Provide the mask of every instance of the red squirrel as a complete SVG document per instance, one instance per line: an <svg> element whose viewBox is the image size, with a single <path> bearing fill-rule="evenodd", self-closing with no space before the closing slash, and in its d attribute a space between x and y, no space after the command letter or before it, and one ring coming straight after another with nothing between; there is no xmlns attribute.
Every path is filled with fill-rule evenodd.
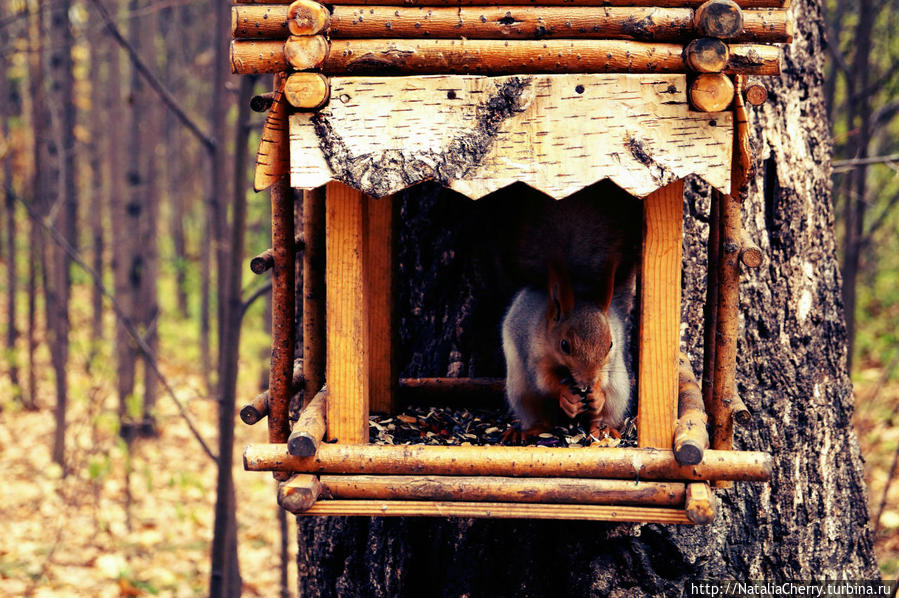
<svg viewBox="0 0 899 598"><path fill-rule="evenodd" d="M626 324L632 304L641 225L640 203L607 181L558 202L544 196L534 199L518 240L518 264L530 284L517 292L502 322L502 342L506 363L506 397L512 412L519 418L523 437L550 430L560 414L573 418L589 412L589 431L596 436L605 428L619 429L631 404L632 386L627 367L628 334Z"/></svg>
<svg viewBox="0 0 899 598"><path fill-rule="evenodd" d="M549 430L556 419L557 406L571 419L588 410L590 433L597 437L604 428L618 429L623 422L630 403L631 384L624 358L625 338L624 322L626 314L620 314L612 302L614 268L606 280L604 289L598 294L576 293L564 268L557 263L550 265L547 290L530 287L519 290L503 320L502 337L507 369L506 394L510 408L519 419L523 435L528 436Z"/></svg>

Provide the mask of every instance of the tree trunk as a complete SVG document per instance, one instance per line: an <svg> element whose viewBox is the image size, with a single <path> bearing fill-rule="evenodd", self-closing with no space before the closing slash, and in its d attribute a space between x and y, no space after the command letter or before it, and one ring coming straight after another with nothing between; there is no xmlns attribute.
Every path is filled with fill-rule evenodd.
<svg viewBox="0 0 899 598"><path fill-rule="evenodd" d="M4 203L6 219L5 225L5 243L7 270L7 320L8 324L6 337L7 361L12 392L15 399L21 400L22 394L19 378L18 352L15 345L18 337L17 312L18 284L17 275L16 226L16 210L13 174L13 148L8 146L3 168L3 187L2 195L5 199ZM18 104L14 97L12 84L9 78L9 64L7 63L0 74L0 117L3 121L1 135L9 143L10 128L9 123ZM7 25L0 36L0 47L7 47L10 39L9 31L14 25ZM2 9L0 13L0 18L12 17L12 10Z"/></svg>
<svg viewBox="0 0 899 598"><path fill-rule="evenodd" d="M61 0L50 5L50 45L51 117L54 133L49 145L51 157L49 200L57 202L53 224L72 248L77 248L77 194L75 164L75 105L72 49L73 45L72 26L69 19L70 0ZM67 399L67 376L69 329L69 298L71 282L70 271L71 259L63 249L52 243L47 243L53 266L45 277L47 310L53 312L53 325L47 327L51 341L51 361L55 372L57 392L54 412L56 427L54 436L53 461L64 466Z"/></svg>
<svg viewBox="0 0 899 598"><path fill-rule="evenodd" d="M236 122L235 149L236 153L234 194L227 269L219 271L219 276L226 281L226 293L221 300L223 305L222 336L219 342L219 386L221 398L219 408L219 457L210 589L210 597L217 598L240 596L241 584L237 554L236 517L232 471L233 467L234 425L238 364L243 302L241 293L246 219L247 159L249 135L244 124L249 115L249 103L254 83L253 78L245 78L241 81L238 103L238 117Z"/></svg>
<svg viewBox="0 0 899 598"><path fill-rule="evenodd" d="M830 140L821 90L823 52L821 6L814 0L802 0L793 10L800 31L786 53L784 76L765 80L774 101L752 114L755 175L744 211L744 227L768 255L768 267L743 274L739 354L754 357L738 361L737 389L754 415L750 426L736 430L735 448L771 451L776 465L769 485L741 483L717 491L721 506L717 521L707 527L617 525L583 522L366 518L298 518L300 596L552 596L679 596L688 579L766 579L877 578L858 444L850 422L854 404L846 368L846 332L840 302L828 168ZM489 198L475 203L426 186L403 194L399 253L402 375L502 375L497 329L509 290L497 287L498 273L479 255L477 238L489 229ZM698 372L701 360L706 238L708 231L709 192L705 184L690 184L685 199L683 342Z"/></svg>
<svg viewBox="0 0 899 598"><path fill-rule="evenodd" d="M91 133L90 156L92 179L92 192L91 205L88 214L91 236L91 265L95 272L102 274L104 270L104 243L105 237L103 223L104 212L109 204L108 198L110 173L108 167L108 154L105 150L108 145L107 124L108 113L99 107L104 106L105 85L109 84L108 69L104 80L104 65L108 63L109 54L118 50L111 45L104 29L103 33L97 32L91 39L91 54L90 73L91 95L90 128ZM90 352L91 358L95 355L104 336L103 327L103 295L98 285L92 285L91 303L92 307L91 328L92 347Z"/></svg>

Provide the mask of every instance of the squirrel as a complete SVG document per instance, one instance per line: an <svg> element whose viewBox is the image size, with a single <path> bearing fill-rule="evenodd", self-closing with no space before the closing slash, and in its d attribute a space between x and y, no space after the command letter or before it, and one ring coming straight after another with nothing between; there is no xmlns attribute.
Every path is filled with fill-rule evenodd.
<svg viewBox="0 0 899 598"><path fill-rule="evenodd" d="M639 201L606 180L558 202L528 188L517 197L524 214L515 232L512 262L526 286L516 293L502 323L502 346L507 365L506 394L509 407L519 419L523 437L550 430L561 412L572 419L589 412L589 432L596 437L604 428L619 429L631 406L632 386L628 371L629 317L633 304L642 217Z"/></svg>
<svg viewBox="0 0 899 598"><path fill-rule="evenodd" d="M510 408L520 421L522 435L526 437L550 430L557 417L557 406L571 419L589 411L589 433L597 437L605 429L617 430L621 426L630 406L631 384L625 361L625 315L612 305L615 266L611 266L603 282L605 287L598 293L576 292L563 265L554 261L549 266L548 289L526 287L517 293L504 319L502 327L502 344L507 366L506 395Z"/></svg>

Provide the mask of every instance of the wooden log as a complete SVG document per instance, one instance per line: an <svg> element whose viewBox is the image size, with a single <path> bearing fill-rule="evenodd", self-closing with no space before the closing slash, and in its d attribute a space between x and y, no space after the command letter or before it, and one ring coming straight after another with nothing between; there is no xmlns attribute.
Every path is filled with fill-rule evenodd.
<svg viewBox="0 0 899 598"><path fill-rule="evenodd" d="M327 403L327 439L347 444L368 443L369 383L368 336L366 328L366 309L364 261L366 249L366 211L364 194L341 183L329 183L327 187L325 239L327 259L325 273L326 309L325 378L329 387L329 399Z"/></svg>
<svg viewBox="0 0 899 598"><path fill-rule="evenodd" d="M709 439L707 429L707 416L705 412L702 395L688 358L681 353L679 368L678 411L678 418L674 438L674 454L678 462L683 465L693 465L701 462L705 451L709 445Z"/></svg>
<svg viewBox="0 0 899 598"><path fill-rule="evenodd" d="M293 246L294 238L293 192L287 176L283 176L270 187L271 213L271 234L273 251L272 286L272 327L268 428L270 442L286 442L290 432L288 413L290 399L293 394L293 371L297 367L294 359L295 341L295 251Z"/></svg>
<svg viewBox="0 0 899 598"><path fill-rule="evenodd" d="M303 353L305 378L304 395L305 401L310 401L325 383L325 243L325 188L318 188L303 192L303 235L306 242L306 248L303 255L302 296L303 322Z"/></svg>
<svg viewBox="0 0 899 598"><path fill-rule="evenodd" d="M260 421L268 415L268 403L269 393L266 391L259 394L249 403L243 406L240 411L240 417L243 422L248 425L254 425Z"/></svg>
<svg viewBox="0 0 899 598"><path fill-rule="evenodd" d="M347 500L321 500L300 515L319 516L365 516L392 517L396 516L431 517L500 518L527 519L580 520L674 524L692 524L683 509L632 506L500 503L408 501Z"/></svg>
<svg viewBox="0 0 899 598"><path fill-rule="evenodd" d="M292 35L301 36L311 36L327 31L331 23L331 17L328 9L321 4L310 0L296 0L287 8L286 20L288 29Z"/></svg>
<svg viewBox="0 0 899 598"><path fill-rule="evenodd" d="M533 478L453 476L383 476L365 475L349 476L321 475L320 480L325 490L324 494L334 499L425 500L448 501L502 502L647 505L660 506L682 506L685 500L685 483L564 478Z"/></svg>
<svg viewBox="0 0 899 598"><path fill-rule="evenodd" d="M284 43L283 52L286 61L294 70L306 70L320 68L329 54L329 45L327 39L321 35L314 36L292 36Z"/></svg>
<svg viewBox="0 0 899 598"><path fill-rule="evenodd" d="M253 96L250 101L250 108L255 112L266 112L272 107L277 92L265 92L267 93L258 94Z"/></svg>
<svg viewBox="0 0 899 598"><path fill-rule="evenodd" d="M741 231L741 241L740 260L743 265L750 268L757 268L761 266L764 257L761 250L749 237L745 231Z"/></svg>
<svg viewBox="0 0 899 598"><path fill-rule="evenodd" d="M316 110L328 103L330 91L330 84L328 78L319 73L294 73L288 76L284 92L287 101L295 108L307 110Z"/></svg>
<svg viewBox="0 0 899 598"><path fill-rule="evenodd" d="M279 483L277 499L279 506L291 513L298 514L305 512L315 504L322 492L322 487L318 480L315 476L304 474L293 475L289 480Z"/></svg>
<svg viewBox="0 0 899 598"><path fill-rule="evenodd" d="M258 275L270 270L274 264L274 256L272 248L268 248L250 260L250 268L252 272ZM297 234L294 240L294 249L295 253L299 254L303 252L305 245L302 234Z"/></svg>
<svg viewBox="0 0 899 598"><path fill-rule="evenodd" d="M644 198L643 207L643 239L640 278L640 298L638 402L638 443L639 447L672 448L677 413L678 351L680 335L680 292L683 209L683 180L678 180Z"/></svg>
<svg viewBox="0 0 899 598"><path fill-rule="evenodd" d="M732 420L736 423L745 426L751 423L752 418L751 413L745 405L742 399L735 393L734 393L724 401L730 412Z"/></svg>
<svg viewBox="0 0 899 598"><path fill-rule="evenodd" d="M334 39L330 51L322 66L322 71L327 74L473 74L494 75L524 73L608 73L614 72L647 73L686 72L687 68L683 56L683 46L676 44L620 40L440 40L365 39ZM753 44L734 44L729 47L730 57L724 72L731 73L738 72L757 75L774 75L779 73L780 50L776 47Z"/></svg>
<svg viewBox="0 0 899 598"><path fill-rule="evenodd" d="M744 91L744 98L746 102L754 106L758 106L764 104L768 98L768 93L765 87L759 84L754 84L746 87Z"/></svg>
<svg viewBox="0 0 899 598"><path fill-rule="evenodd" d="M728 47L723 41L713 38L700 38L692 41L685 47L685 57L687 65L694 71L702 73L718 73L723 71L727 66L730 56Z"/></svg>
<svg viewBox="0 0 899 598"><path fill-rule="evenodd" d="M269 39L286 39L289 34L287 19L287 12L282 5L234 5L231 12L232 36L236 38Z"/></svg>
<svg viewBox="0 0 899 598"><path fill-rule="evenodd" d="M269 10L270 17L286 24L291 29L270 27L246 28L237 37L259 39L286 39L289 35L313 35L327 31L330 38L359 38L530 39L563 38L626 39L648 41L687 41L701 35L694 25L692 8L634 7L593 7L584 5L550 6L522 6L448 7L334 6L331 16L321 14L322 6L309 0L299 0L289 7L280 5L237 7ZM792 32L786 11L774 9L744 11L744 28L732 41L767 43L782 43L791 41ZM295 26L299 19L304 24Z"/></svg>
<svg viewBox="0 0 899 598"><path fill-rule="evenodd" d="M732 185L730 194L717 194L721 224L719 244L718 285L718 302L714 380L709 415L712 420L712 448L727 450L733 447L733 408L743 404L736 404L736 361L739 324L739 257L742 234L740 219L741 202L748 180L748 171L751 165L748 142L748 122L742 95L742 80L737 76L734 109L735 120L732 165Z"/></svg>
<svg viewBox="0 0 899 598"><path fill-rule="evenodd" d="M646 41L685 41L701 35L693 24L693 11L687 8L630 7L548 6L536 7L503 6L470 8L460 7L397 7L335 6L331 19L330 38L337 38L530 39L563 38L624 39ZM746 30L732 39L739 41L764 42L784 42L789 38L786 11L760 11L747 18Z"/></svg>
<svg viewBox="0 0 899 598"><path fill-rule="evenodd" d="M696 9L694 17L694 26L701 36L730 39L735 37L743 31L743 16L741 8L731 0L708 0Z"/></svg>
<svg viewBox="0 0 899 598"><path fill-rule="evenodd" d="M233 40L230 46L230 60L232 73L241 75L252 74L276 73L288 70L290 66L284 55L284 42L280 40Z"/></svg>
<svg viewBox="0 0 899 598"><path fill-rule="evenodd" d="M390 195L379 199L366 197L366 243L365 284L369 370L369 410L374 411L392 413L395 409L394 397L396 390L398 374L397 353L394 349L396 345L396 312L394 304L395 230L396 212L399 208L399 200Z"/></svg>
<svg viewBox="0 0 899 598"><path fill-rule="evenodd" d="M695 109L704 112L720 112L726 110L733 100L734 92L734 87L730 77L721 73L704 73L695 77L690 86L689 95L691 103Z"/></svg>
<svg viewBox="0 0 899 598"><path fill-rule="evenodd" d="M326 405L328 393L326 384L301 411L299 418L295 424L287 442L288 450L291 455L302 457L314 456L326 432Z"/></svg>
<svg viewBox="0 0 899 598"><path fill-rule="evenodd" d="M765 481L771 476L772 458L763 452L706 450L702 464L681 467L671 450L587 447L575 449L548 449L543 447L491 446L374 445L322 443L314 457L295 457L290 455L285 444L249 444L244 451L244 468L249 471L277 471L311 473L358 474L398 474L600 478L640 480L722 480Z"/></svg>
<svg viewBox="0 0 899 598"><path fill-rule="evenodd" d="M687 517L695 524L709 524L714 521L717 511L717 501L714 493L707 482L695 482L687 484L686 495L686 503L685 508Z"/></svg>
<svg viewBox="0 0 899 598"><path fill-rule="evenodd" d="M339 5L394 6L450 6L454 7L469 6L488 6L497 4L497 0L331 0L326 3L330 6ZM578 0L577 6L616 6L631 7L635 6L650 7L698 7L706 0ZM501 0L503 5L547 6L571 6L572 0ZM785 6L785 0L737 0L737 4L742 8L777 8ZM285 4L286 0L237 0L237 4Z"/></svg>

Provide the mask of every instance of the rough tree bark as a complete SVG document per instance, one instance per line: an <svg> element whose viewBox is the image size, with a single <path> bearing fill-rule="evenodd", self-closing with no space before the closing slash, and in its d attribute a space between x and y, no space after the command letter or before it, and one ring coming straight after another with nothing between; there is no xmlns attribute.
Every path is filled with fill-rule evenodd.
<svg viewBox="0 0 899 598"><path fill-rule="evenodd" d="M830 142L822 93L822 22L820 2L801 0L792 7L799 31L786 54L783 77L766 80L770 102L752 115L755 175L744 211L744 226L768 256L764 267L744 274L741 292L741 332L738 354L754 356L738 362L738 391L754 414L752 424L736 431L735 448L771 451L776 463L770 485L739 483L718 492L722 508L711 526L616 525L570 522L362 518L298 518L300 596L549 596L679 596L687 580L707 578L776 579L877 578L859 450L850 422L854 404L846 366L846 339L830 202L829 161ZM424 186L404 195L400 256L402 290L399 304L405 375L495 375L502 371L497 334L505 291L497 288L490 262L478 257L476 227L490 225L481 205ZM685 198L683 343L700 373L709 193L704 184L690 183Z"/></svg>

